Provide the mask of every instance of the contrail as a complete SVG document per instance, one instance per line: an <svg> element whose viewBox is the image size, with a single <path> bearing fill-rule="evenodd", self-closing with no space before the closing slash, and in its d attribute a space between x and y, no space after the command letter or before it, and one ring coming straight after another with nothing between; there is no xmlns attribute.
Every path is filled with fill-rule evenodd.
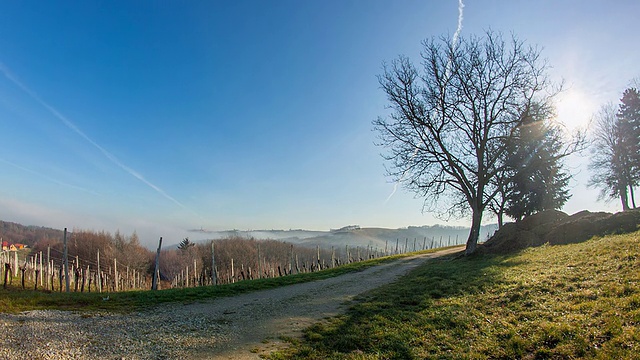
<svg viewBox="0 0 640 360"><path fill-rule="evenodd" d="M462 0L458 0L458 16L457 27L452 38L452 48L454 51L457 46L458 40L463 27L463 11L465 6ZM390 194L385 201L385 205L389 201L396 192L398 187L399 182L403 180L406 174L406 170L402 175L398 181L394 182L394 186L393 190ZM450 58L447 64L445 71L445 78L449 78L451 70L452 59ZM417 155L418 148L416 148L411 158L412 159Z"/></svg>
<svg viewBox="0 0 640 360"><path fill-rule="evenodd" d="M406 174L408 171L408 169L406 169L398 180L394 182L394 186L393 190L389 196L387 198L384 203L385 204L389 203L388 202L396 192L398 187L398 184L405 178ZM417 146L409 161L413 160L417 154L419 148Z"/></svg>
<svg viewBox="0 0 640 360"><path fill-rule="evenodd" d="M455 48L457 44L459 36L463 26L463 11L465 6L462 0L458 0L458 20L457 27L452 39L452 44L453 48Z"/></svg>
<svg viewBox="0 0 640 360"><path fill-rule="evenodd" d="M112 154L94 141L81 130L72 122L50 105L43 100L33 91L16 78L8 68L0 61L0 70L4 75L8 79L35 100L57 118L66 126L88 142L101 152L102 154L114 164L163 196L180 207L188 210L188 208L180 202L168 194L160 188L147 180L139 173L124 164Z"/></svg>
<svg viewBox="0 0 640 360"><path fill-rule="evenodd" d="M459 39L459 37L463 27L463 11L465 6L462 0L458 0L458 18L457 27L452 38L451 47L454 53ZM447 64L445 71L445 77L448 81L451 71L452 58L450 58ZM451 55L453 56L453 52Z"/></svg>

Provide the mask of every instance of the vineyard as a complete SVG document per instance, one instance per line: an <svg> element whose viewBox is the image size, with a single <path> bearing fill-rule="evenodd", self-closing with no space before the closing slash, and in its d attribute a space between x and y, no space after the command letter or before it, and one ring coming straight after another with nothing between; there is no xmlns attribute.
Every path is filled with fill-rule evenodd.
<svg viewBox="0 0 640 360"><path fill-rule="evenodd" d="M351 263L385 256L454 245L459 240L427 238L387 241L384 248L369 246L349 246L324 248L318 245L314 247L302 246L275 240L258 240L250 238L232 237L197 243L186 241L177 248L161 249L156 254L141 246L135 233L128 237L118 233L112 235L107 232L75 231L63 234L63 239L45 239L37 242L30 248L0 253L0 260L3 265L0 269L4 288L40 290L46 292L113 292L152 289L154 273L159 289L182 288L234 283L245 280L280 277L300 273L307 273Z"/></svg>

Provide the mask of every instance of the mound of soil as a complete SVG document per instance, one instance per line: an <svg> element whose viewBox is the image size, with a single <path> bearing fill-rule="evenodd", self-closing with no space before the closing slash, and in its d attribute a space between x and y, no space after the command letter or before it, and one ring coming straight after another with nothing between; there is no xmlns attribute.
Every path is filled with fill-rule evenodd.
<svg viewBox="0 0 640 360"><path fill-rule="evenodd" d="M610 214L612 213L582 211L570 216L563 212L555 210L544 211L527 217L518 222L505 224L486 242L478 249L482 251L492 253L508 253L530 247L538 246L548 243L552 245L567 244L585 241L595 236L602 236L610 234L619 234L637 231L640 225L640 209Z"/></svg>

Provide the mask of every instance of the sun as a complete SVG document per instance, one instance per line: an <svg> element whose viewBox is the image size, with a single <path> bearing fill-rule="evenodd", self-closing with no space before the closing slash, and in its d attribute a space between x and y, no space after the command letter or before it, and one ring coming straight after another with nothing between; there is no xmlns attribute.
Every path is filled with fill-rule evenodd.
<svg viewBox="0 0 640 360"><path fill-rule="evenodd" d="M574 88L571 88L559 94L556 103L556 120L562 124L570 133L578 130L586 130L592 116L596 110L594 101L590 99L584 92Z"/></svg>

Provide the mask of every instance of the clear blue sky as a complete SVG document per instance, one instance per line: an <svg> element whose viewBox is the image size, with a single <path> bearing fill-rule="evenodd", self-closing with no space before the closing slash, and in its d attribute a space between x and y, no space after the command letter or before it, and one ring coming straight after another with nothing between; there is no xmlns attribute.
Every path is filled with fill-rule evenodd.
<svg viewBox="0 0 640 360"><path fill-rule="evenodd" d="M192 228L219 229L278 229L301 228L322 230L351 224L386 227L433 224L442 221L421 212L422 201L398 189L387 179L370 121L387 114L385 98L376 80L383 62L404 54L417 61L422 39L455 33L458 22L458 1L393 1L389 0L239 1L141 2L2 1L0 9L0 219L36 225L126 232L136 230L145 244L152 244L162 235L167 243L177 243ZM479 34L488 29L514 34L529 43L541 45L557 80L564 79L568 92L560 108L560 118L570 124L586 123L590 114L607 101L617 101L625 87L640 74L640 42L637 36L640 1L465 1L461 35ZM575 158L570 165L576 176L571 188L574 195L564 210L618 210L618 203L596 202L597 190L585 189L588 173L583 160ZM464 218L452 224L468 224Z"/></svg>

